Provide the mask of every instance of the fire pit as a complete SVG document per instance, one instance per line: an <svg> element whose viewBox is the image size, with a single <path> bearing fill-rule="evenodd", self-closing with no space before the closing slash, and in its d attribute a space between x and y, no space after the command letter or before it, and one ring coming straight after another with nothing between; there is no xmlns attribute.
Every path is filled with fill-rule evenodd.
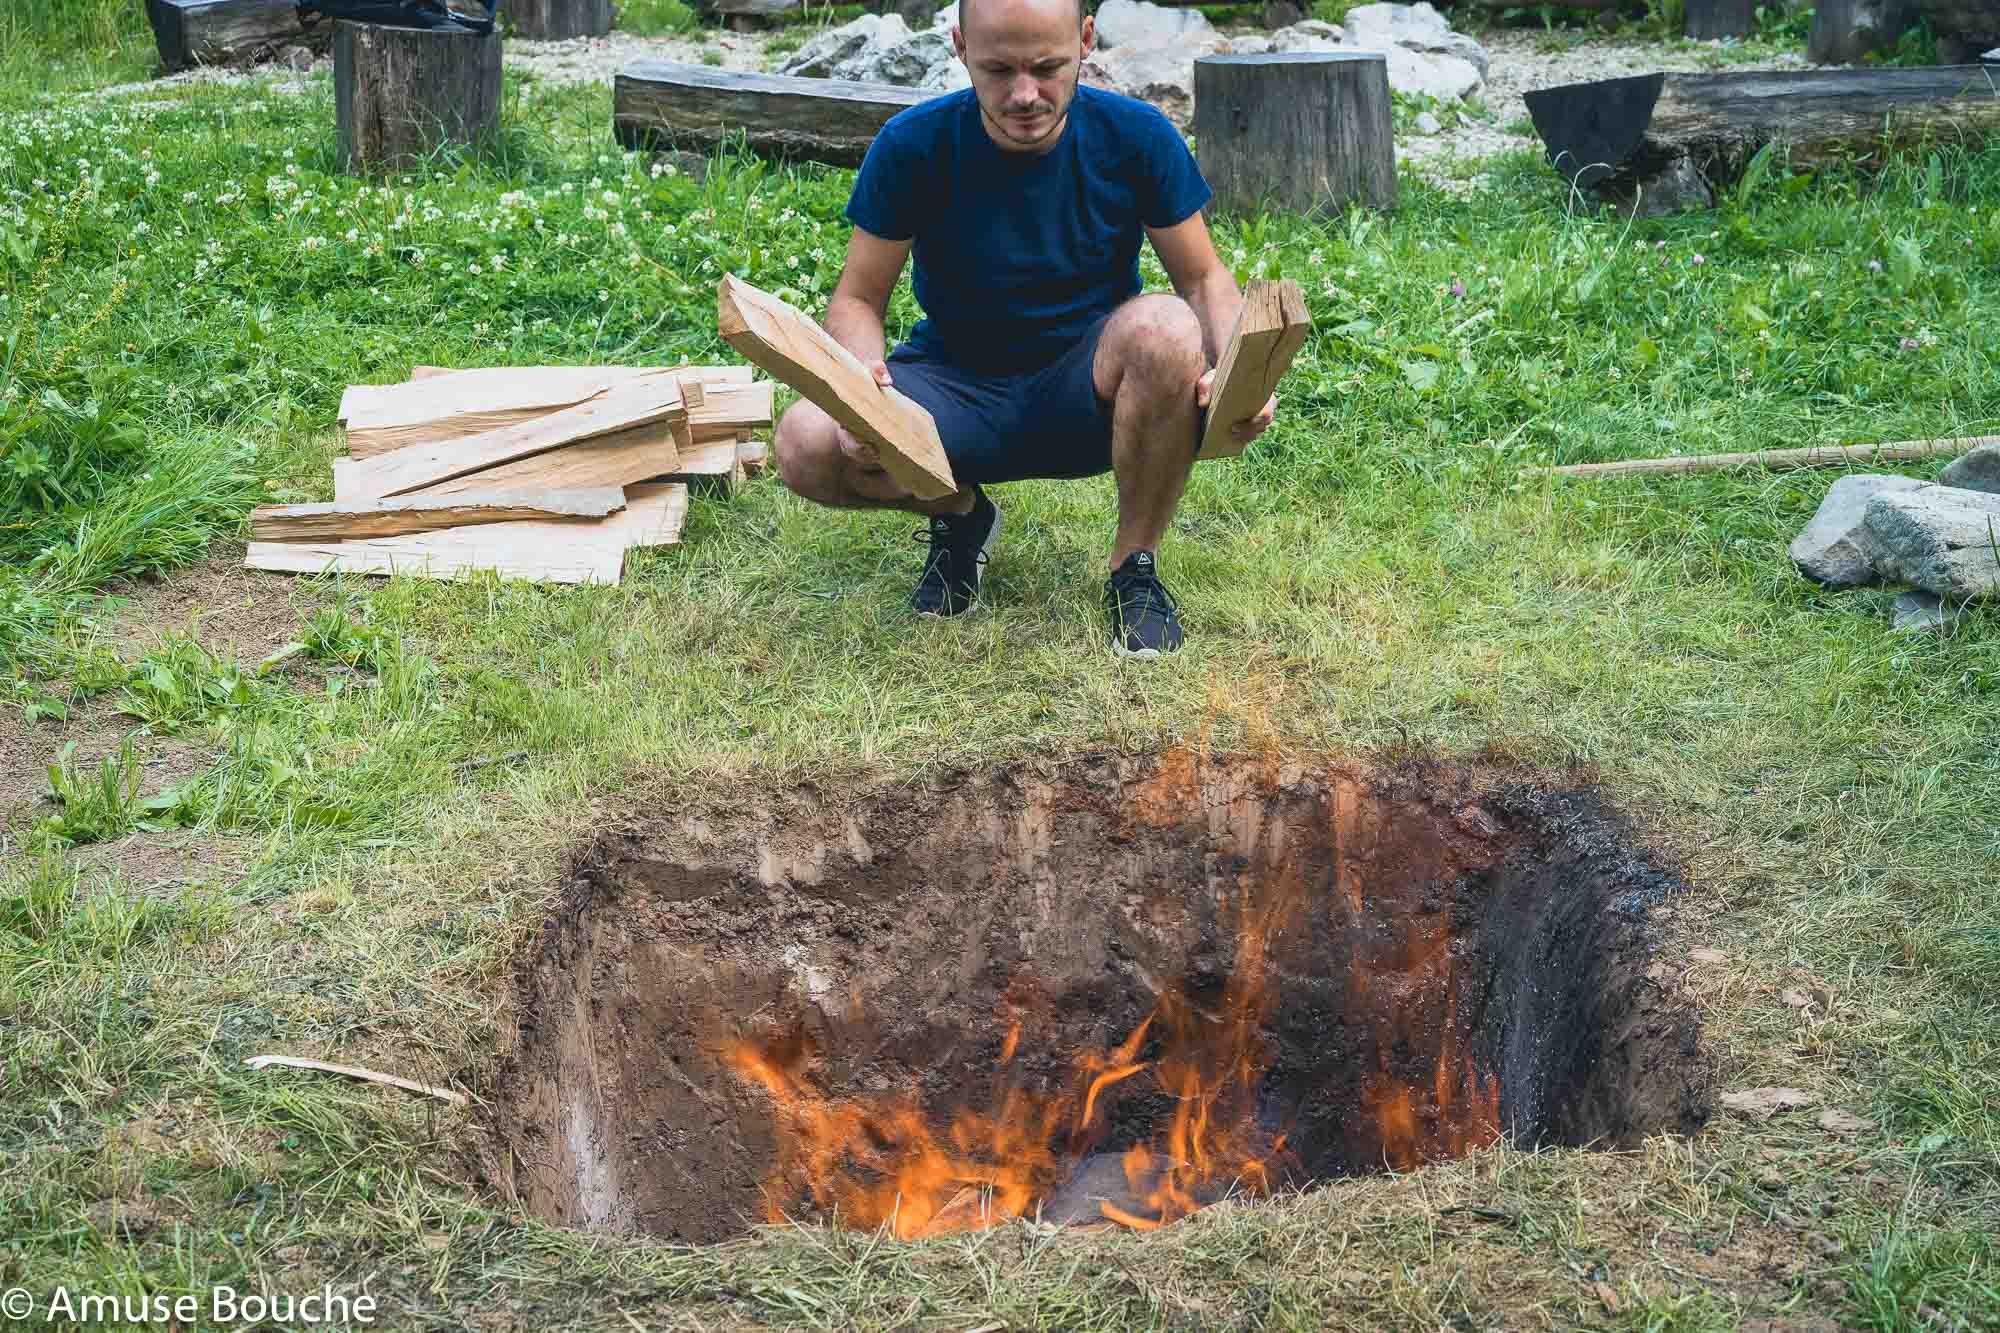
<svg viewBox="0 0 2000 1333"><path fill-rule="evenodd" d="M512 1147L513 1188L543 1217L708 1243L780 1217L819 1219L920 1238L1026 1216L1093 1225L1157 1227L1216 1200L1453 1157L1494 1142L1609 1146L1700 1125L1708 1082L1694 1018L1649 979L1651 910L1681 888L1590 794L1429 764L1387 771L1202 757L1184 749L1153 760L1098 755L1059 765L1023 765L835 799L803 790L722 816L662 815L603 834L577 855L563 901L519 965L494 1127Z"/></svg>

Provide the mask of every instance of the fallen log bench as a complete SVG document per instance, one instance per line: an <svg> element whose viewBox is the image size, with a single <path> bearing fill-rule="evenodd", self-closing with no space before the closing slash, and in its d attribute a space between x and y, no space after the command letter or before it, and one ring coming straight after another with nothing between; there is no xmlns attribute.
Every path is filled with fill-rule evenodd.
<svg viewBox="0 0 2000 1333"><path fill-rule="evenodd" d="M511 17L514 36L529 40L566 40L585 37L600 37L609 34L613 23L612 0L507 0L506 11Z"/></svg>
<svg viewBox="0 0 2000 1333"><path fill-rule="evenodd" d="M1756 151L1771 143L1788 149L1793 164L1828 165L1847 160L1878 162L1891 150L1927 143L1975 144L2000 131L2000 83L1991 69L1978 65L1706 74L1660 73L1566 85L1526 93L1524 99L1552 166L1570 183L1628 212L1646 215L1714 205L1715 191L1739 181Z"/></svg>
<svg viewBox="0 0 2000 1333"><path fill-rule="evenodd" d="M268 59L285 46L297 44L325 48L328 38L324 28L314 32L303 27L297 14L297 0L146 0L146 10L164 72L174 72L198 66L242 64Z"/></svg>
<svg viewBox="0 0 2000 1333"><path fill-rule="evenodd" d="M631 63L614 77L613 132L623 147L708 152L740 140L751 152L772 158L858 166L876 134L891 117L940 93L886 84L727 71L707 66L648 60Z"/></svg>

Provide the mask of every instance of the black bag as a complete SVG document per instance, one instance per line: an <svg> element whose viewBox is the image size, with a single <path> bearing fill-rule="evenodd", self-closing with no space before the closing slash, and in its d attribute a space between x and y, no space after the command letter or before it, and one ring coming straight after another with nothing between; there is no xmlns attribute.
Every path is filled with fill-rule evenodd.
<svg viewBox="0 0 2000 1333"><path fill-rule="evenodd" d="M302 26L311 26L320 17L400 27L487 33L494 31L497 0L474 0L484 5L487 14L483 18L454 13L440 0L299 0L297 11Z"/></svg>

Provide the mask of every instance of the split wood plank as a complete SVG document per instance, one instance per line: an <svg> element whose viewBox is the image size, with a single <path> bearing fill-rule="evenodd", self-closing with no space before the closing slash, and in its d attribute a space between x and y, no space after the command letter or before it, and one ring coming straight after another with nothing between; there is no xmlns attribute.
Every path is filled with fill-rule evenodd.
<svg viewBox="0 0 2000 1333"><path fill-rule="evenodd" d="M353 484L369 498L416 492L459 477L500 466L553 449L650 423L665 423L679 435L688 429L679 380L668 372L626 379L575 405L467 437L408 447L360 461Z"/></svg>
<svg viewBox="0 0 2000 1333"><path fill-rule="evenodd" d="M387 537L311 542L249 542L245 560L246 568L307 574L346 573L413 576L455 581L481 572L546 582L617 584L621 578L624 552L631 547L666 544L678 539L680 516L685 512L685 486L677 499L671 487L635 488L626 494L625 507L594 523L561 523L530 519Z"/></svg>
<svg viewBox="0 0 2000 1333"><path fill-rule="evenodd" d="M349 456L365 458L417 445L455 439L513 424L583 400L578 391L604 389L621 379L668 370L680 380L686 405L693 410L705 397L706 385L750 384L752 366L482 368L473 372L434 367L415 367L409 382L380 386L352 386L342 400ZM586 377L574 374L584 368L596 372Z"/></svg>
<svg viewBox="0 0 2000 1333"><path fill-rule="evenodd" d="M638 504L653 516L635 532L629 549L646 549L678 544L684 524L689 502L689 486L683 482L667 483L637 483L624 488L629 503Z"/></svg>
<svg viewBox="0 0 2000 1333"><path fill-rule="evenodd" d="M860 361L819 324L773 295L725 273L718 287L718 325L721 336L740 354L804 396L877 451L882 466L901 487L919 499L935 499L954 494L958 489L934 421L926 410L893 389L878 385Z"/></svg>
<svg viewBox="0 0 2000 1333"><path fill-rule="evenodd" d="M679 449L670 432L658 425L639 427L575 444L426 487L421 495L449 496L495 490L562 490L631 484L679 470ZM342 483L340 469L336 466L335 479L337 496Z"/></svg>
<svg viewBox="0 0 2000 1333"><path fill-rule="evenodd" d="M728 495L745 480L745 471L738 452L740 446L735 438L697 446L693 450L682 451L676 471L657 480L683 482L697 486L706 492Z"/></svg>
<svg viewBox="0 0 2000 1333"><path fill-rule="evenodd" d="M691 443L696 446L734 440L746 431L767 428L773 424L775 382L765 380L746 384L712 384L703 387L707 400L699 407L690 406L688 417Z"/></svg>
<svg viewBox="0 0 2000 1333"><path fill-rule="evenodd" d="M1239 455L1246 447L1232 436L1233 423L1256 416L1274 392L1311 330L1311 320L1297 281L1252 279L1246 284L1237 320L1216 369L1197 459L1211 459Z"/></svg>
<svg viewBox="0 0 2000 1333"><path fill-rule="evenodd" d="M411 496L352 503L314 503L257 507L250 515L250 535L253 540L294 541L396 535L468 525L529 519L557 521L599 519L625 506L623 491L612 487L532 493L478 492L450 497Z"/></svg>
<svg viewBox="0 0 2000 1333"><path fill-rule="evenodd" d="M1907 461L1957 455L1985 445L2000 444L2000 434L1968 437L1896 442L1875 445L1831 446L1636 460L1522 469L1522 477L1558 476L1589 477L1646 474L1678 474L1708 472L1752 465L1776 470Z"/></svg>

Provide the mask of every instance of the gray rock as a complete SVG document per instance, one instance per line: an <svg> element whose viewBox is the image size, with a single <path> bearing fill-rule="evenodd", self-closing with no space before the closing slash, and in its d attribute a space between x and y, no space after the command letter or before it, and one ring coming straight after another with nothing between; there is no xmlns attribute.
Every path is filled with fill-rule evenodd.
<svg viewBox="0 0 2000 1333"><path fill-rule="evenodd" d="M1193 8L1169 8L1139 0L1104 0L1095 13L1094 24L1096 43L1099 48L1112 48L1188 38L1212 38L1218 35L1204 14Z"/></svg>
<svg viewBox="0 0 2000 1333"><path fill-rule="evenodd" d="M1268 54L1274 50L1273 36L1266 34L1244 34L1230 40L1230 52L1237 55L1252 54Z"/></svg>
<svg viewBox="0 0 2000 1333"><path fill-rule="evenodd" d="M1431 4L1421 1L1415 4L1373 3L1350 9L1345 16L1345 44L1374 50L1396 46L1417 54L1452 57L1473 66L1482 82L1488 76L1489 55L1475 39L1454 31Z"/></svg>
<svg viewBox="0 0 2000 1333"><path fill-rule="evenodd" d="M1960 606L1948 606L1936 595L1926 592L1905 592L1897 597L1891 607L1892 629L1901 632L1943 631L1952 627L1964 614Z"/></svg>
<svg viewBox="0 0 2000 1333"><path fill-rule="evenodd" d="M1337 26L1316 20L1307 20L1270 33L1270 49L1275 53L1335 51L1342 48L1343 30Z"/></svg>
<svg viewBox="0 0 2000 1333"><path fill-rule="evenodd" d="M938 67L947 63L959 65L949 35L933 28L890 46L873 48L853 62L855 73L840 76L912 87L922 86Z"/></svg>
<svg viewBox="0 0 2000 1333"><path fill-rule="evenodd" d="M1484 83L1476 66L1455 56L1429 54L1394 45L1384 46L1347 41L1342 49L1380 51L1386 55L1388 82L1393 90L1409 94L1419 94L1445 100L1456 100L1477 91Z"/></svg>
<svg viewBox="0 0 2000 1333"><path fill-rule="evenodd" d="M958 21L959 6L955 2L945 6L937 11L932 24L933 28L948 32Z"/></svg>
<svg viewBox="0 0 2000 1333"><path fill-rule="evenodd" d="M1610 201L1627 217L1658 217L1691 210L1705 210L1714 206L1715 199L1711 184L1688 155L1671 159L1657 174L1642 182L1608 181L1596 187L1597 193Z"/></svg>
<svg viewBox="0 0 2000 1333"><path fill-rule="evenodd" d="M1790 543L1790 557L1803 574L1830 588L1847 588L1880 582L1875 560L1879 554L1864 520L1869 502L1878 495L1912 492L1927 486L1922 480L1896 475L1863 474L1844 476L1834 482L1807 527Z"/></svg>
<svg viewBox="0 0 2000 1333"><path fill-rule="evenodd" d="M859 78L858 69L885 50L909 39L912 33L901 17L893 13L880 15L866 14L814 38L792 54L779 69L780 74L804 77Z"/></svg>
<svg viewBox="0 0 2000 1333"><path fill-rule="evenodd" d="M1427 135L1433 135L1439 133L1442 128L1441 123L1435 115L1426 111L1420 113L1415 117L1414 125L1417 132Z"/></svg>
<svg viewBox="0 0 2000 1333"><path fill-rule="evenodd" d="M1954 461L1941 471L1937 480L1940 485L2000 494L2000 445L1988 444L1974 449Z"/></svg>
<svg viewBox="0 0 2000 1333"><path fill-rule="evenodd" d="M1864 517L1867 530L1877 548L1877 571L1952 601L2000 596L2000 494L1943 486L1926 486L1916 490L1878 495L1868 501Z"/></svg>

